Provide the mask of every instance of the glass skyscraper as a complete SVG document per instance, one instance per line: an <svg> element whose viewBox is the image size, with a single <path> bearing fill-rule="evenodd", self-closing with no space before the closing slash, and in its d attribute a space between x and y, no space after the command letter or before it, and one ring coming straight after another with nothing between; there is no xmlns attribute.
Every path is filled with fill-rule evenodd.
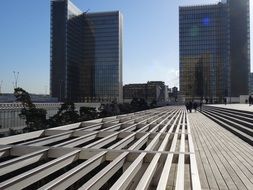
<svg viewBox="0 0 253 190"><path fill-rule="evenodd" d="M51 95L62 100L83 101L109 101L116 100L119 102L123 102L122 85L122 16L119 11L95 13L83 13L68 0L52 0L51 3Z"/></svg>
<svg viewBox="0 0 253 190"><path fill-rule="evenodd" d="M249 4L248 0L237 1L237 0L221 1L220 3L213 5L205 5L180 7L179 12L180 66L180 90L187 99L206 97L204 98L221 99L226 96L238 96L241 94L248 94L249 74L250 70L249 35ZM236 30L236 25L240 27Z"/></svg>

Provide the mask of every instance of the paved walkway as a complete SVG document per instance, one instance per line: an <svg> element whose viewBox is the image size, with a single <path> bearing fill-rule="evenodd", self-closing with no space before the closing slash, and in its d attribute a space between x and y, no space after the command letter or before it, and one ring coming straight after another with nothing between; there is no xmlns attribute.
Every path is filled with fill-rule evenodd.
<svg viewBox="0 0 253 190"><path fill-rule="evenodd" d="M224 108L233 109L247 111L253 112L253 105L249 106L249 104L228 104L226 105L222 104L208 104L208 106L212 106Z"/></svg>
<svg viewBox="0 0 253 190"><path fill-rule="evenodd" d="M253 147L243 141L236 136L231 133L214 122L203 115L200 112L188 114L191 126L194 145L198 168L201 184L202 189L238 189L242 190L244 189L253 190Z"/></svg>

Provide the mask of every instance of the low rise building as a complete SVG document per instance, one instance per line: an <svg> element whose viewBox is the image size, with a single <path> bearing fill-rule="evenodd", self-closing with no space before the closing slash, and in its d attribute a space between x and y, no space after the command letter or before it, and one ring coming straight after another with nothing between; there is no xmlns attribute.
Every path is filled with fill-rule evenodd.
<svg viewBox="0 0 253 190"><path fill-rule="evenodd" d="M130 101L134 98L141 98L145 100L149 103L155 101L158 103L163 102L167 102L168 100L168 88L163 81L148 81L147 83L131 84L124 85L123 90L124 102L132 102Z"/></svg>

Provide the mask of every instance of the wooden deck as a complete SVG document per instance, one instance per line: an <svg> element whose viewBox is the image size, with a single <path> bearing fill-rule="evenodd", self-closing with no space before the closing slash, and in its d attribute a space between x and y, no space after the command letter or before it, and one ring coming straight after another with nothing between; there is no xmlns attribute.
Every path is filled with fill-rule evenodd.
<svg viewBox="0 0 253 190"><path fill-rule="evenodd" d="M194 113L188 114L191 127L197 162L201 185L202 189L235 189L242 190L246 189L251 190L253 189L253 147L236 136L227 130L223 128L213 121L209 119L200 113Z"/></svg>
<svg viewBox="0 0 253 190"><path fill-rule="evenodd" d="M164 107L155 109L129 114L94 120L21 135L10 137L0 139L0 154L2 161L0 164L0 189L20 189L24 188L29 189L83 189L87 190L110 189L125 189L129 190L136 189L140 190L151 189L149 190L158 189L162 190L171 189L192 189L201 190L196 160L189 122L186 111L184 107Z"/></svg>
<svg viewBox="0 0 253 190"><path fill-rule="evenodd" d="M135 189L142 190L151 190L155 189L164 190L176 190L225 189L243 189L253 190L253 150L252 146L199 112L187 114L184 106L168 106L139 112L87 121L39 131L4 138L0 138L0 189L60 189L88 189L92 190L96 189L131 190ZM234 125L243 129L246 124L249 129L251 120L247 117L247 122L242 122L248 115L242 115L233 121ZM226 115L227 121L238 114L232 113L228 114L223 110L219 112L219 118ZM240 121L240 126L234 123Z"/></svg>

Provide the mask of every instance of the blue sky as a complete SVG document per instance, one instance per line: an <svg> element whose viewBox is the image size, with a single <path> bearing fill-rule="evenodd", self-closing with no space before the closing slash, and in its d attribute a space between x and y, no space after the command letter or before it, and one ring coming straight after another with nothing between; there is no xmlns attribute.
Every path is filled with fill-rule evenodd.
<svg viewBox="0 0 253 190"><path fill-rule="evenodd" d="M179 42L178 25L178 7L181 5L189 5L217 3L219 0L135 0L72 0L73 3L83 11L89 10L89 12L120 10L124 17L124 41L123 80L124 84L145 82L149 80L161 80L166 82L170 86L178 86L178 75L179 53L178 40ZM19 72L18 85L30 92L35 93L49 93L50 52L50 0L10 0L2 2L2 8L0 12L0 69L0 84L3 80L2 88L2 92L12 92L14 79L13 71ZM251 18L251 27L253 24ZM251 35L253 39L252 31Z"/></svg>

